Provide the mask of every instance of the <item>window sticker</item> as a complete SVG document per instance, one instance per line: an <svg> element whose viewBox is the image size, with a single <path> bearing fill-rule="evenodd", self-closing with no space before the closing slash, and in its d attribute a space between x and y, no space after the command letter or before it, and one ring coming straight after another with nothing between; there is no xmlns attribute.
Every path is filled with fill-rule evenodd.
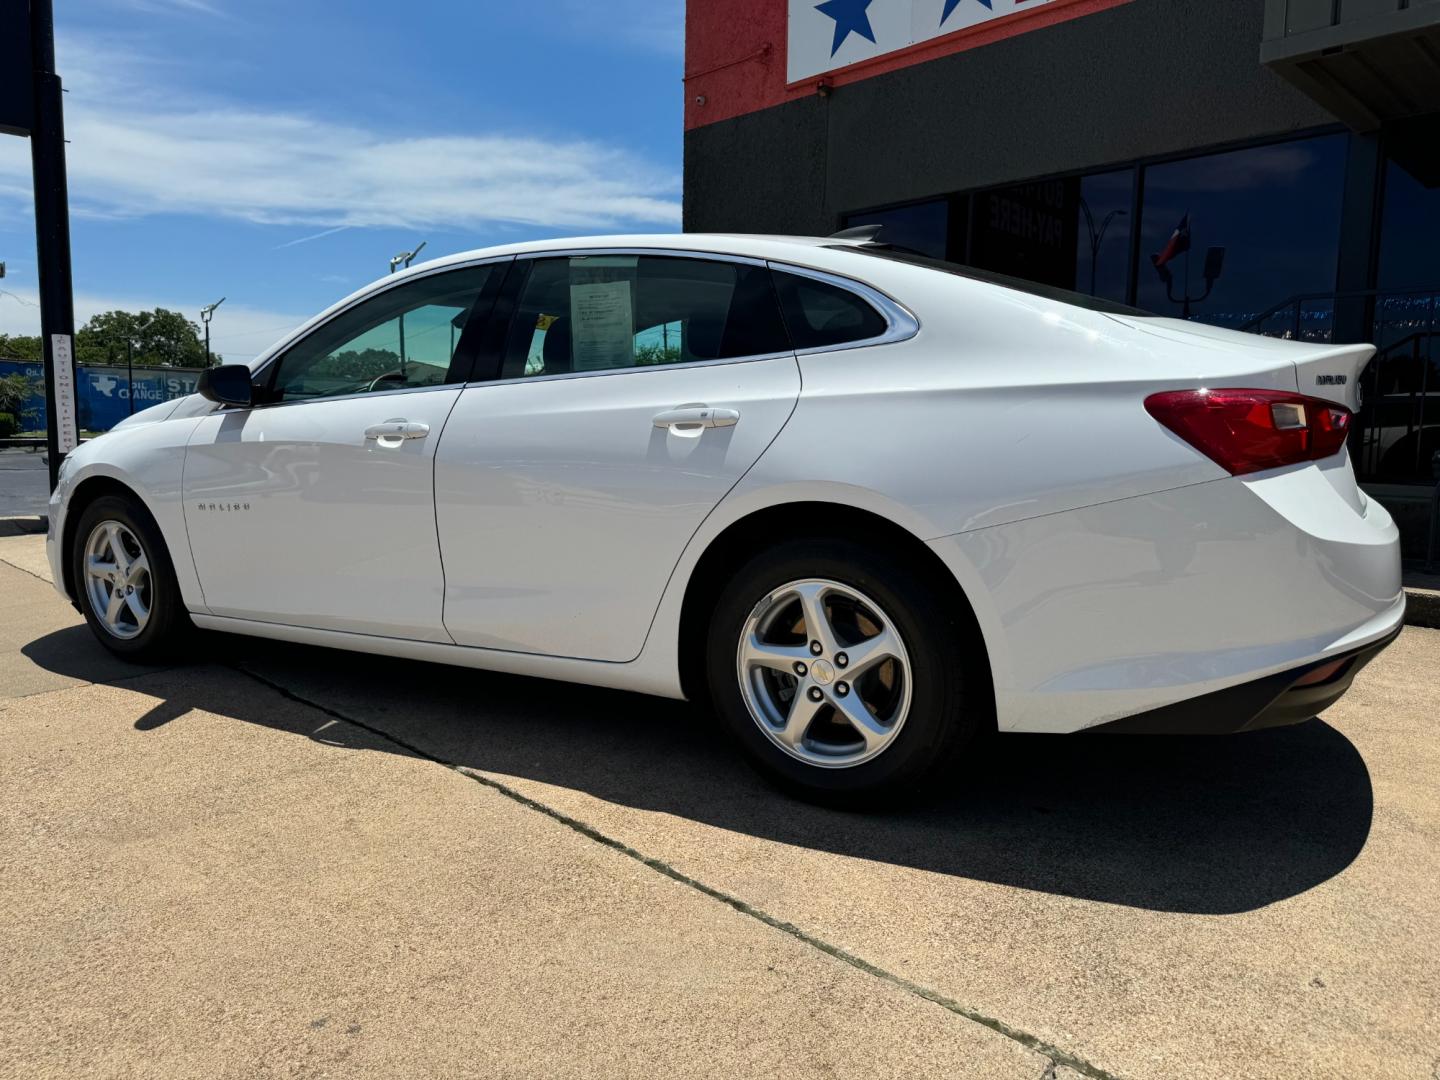
<svg viewBox="0 0 1440 1080"><path fill-rule="evenodd" d="M570 289L573 362L573 371L589 371L628 367L633 363L634 324L631 283L627 281L585 284L573 284Z"/></svg>

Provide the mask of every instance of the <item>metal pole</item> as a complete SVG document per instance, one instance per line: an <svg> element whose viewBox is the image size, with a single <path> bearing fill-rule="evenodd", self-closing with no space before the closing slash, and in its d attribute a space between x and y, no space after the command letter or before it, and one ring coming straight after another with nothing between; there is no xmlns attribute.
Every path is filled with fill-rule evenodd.
<svg viewBox="0 0 1440 1080"><path fill-rule="evenodd" d="M205 334L205 362L204 366L207 370L213 364L210 341L210 324L216 309L225 302L226 297L222 297L220 300L201 309L201 316ZM177 350L177 360L179 359Z"/></svg>
<svg viewBox="0 0 1440 1080"><path fill-rule="evenodd" d="M73 352L74 321L61 78L54 71L54 24L52 0L30 0L35 117L31 140L42 338L46 391L46 407L49 478L51 490L56 487L62 457L79 443L74 408L75 366Z"/></svg>
<svg viewBox="0 0 1440 1080"><path fill-rule="evenodd" d="M127 339L127 381L129 405L129 414L133 416L135 409L135 391L133 369L133 341Z"/></svg>

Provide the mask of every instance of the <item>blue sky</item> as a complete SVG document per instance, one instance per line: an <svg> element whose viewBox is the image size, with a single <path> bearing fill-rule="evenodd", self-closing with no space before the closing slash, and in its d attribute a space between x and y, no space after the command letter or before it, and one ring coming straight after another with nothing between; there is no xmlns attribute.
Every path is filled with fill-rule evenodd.
<svg viewBox="0 0 1440 1080"><path fill-rule="evenodd" d="M110 307L172 307L188 312L226 295L213 325L216 350L243 360L297 322L385 272L389 256L428 239L423 258L532 237L623 231L679 231L682 121L683 0L413 0L401 4L364 0L58 0L58 66L65 81L77 320ZM0 135L0 256L11 272L0 285L0 332L36 332L35 259L27 140Z"/></svg>

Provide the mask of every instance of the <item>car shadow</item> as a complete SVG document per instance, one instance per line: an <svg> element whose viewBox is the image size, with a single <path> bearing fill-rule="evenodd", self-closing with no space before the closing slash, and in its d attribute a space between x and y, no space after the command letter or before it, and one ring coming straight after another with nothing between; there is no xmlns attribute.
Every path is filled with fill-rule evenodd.
<svg viewBox="0 0 1440 1080"><path fill-rule="evenodd" d="M941 874L1152 910L1206 914L1246 912L1297 895L1337 875L1355 859L1368 837L1374 798L1366 764L1346 736L1318 719L1296 727L1229 737L1004 735L987 743L984 753L928 800L886 813L845 813L805 804L772 790L745 766L718 725L700 708L659 699L530 679L248 639L205 634L204 653L364 726L328 725L315 735L276 715L269 694L235 695L233 685L207 690L205 680L186 679L135 725L149 731L195 708L353 748L424 754L454 765L576 790L613 804L666 814L776 842ZM114 664L82 626L38 638L21 650L37 665L75 677L114 677Z"/></svg>

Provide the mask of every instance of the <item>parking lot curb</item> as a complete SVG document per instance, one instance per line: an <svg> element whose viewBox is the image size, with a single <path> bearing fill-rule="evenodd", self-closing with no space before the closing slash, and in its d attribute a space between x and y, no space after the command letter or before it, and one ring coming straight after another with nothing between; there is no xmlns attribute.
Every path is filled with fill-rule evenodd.
<svg viewBox="0 0 1440 1080"><path fill-rule="evenodd" d="M1440 629L1440 587L1433 588L1428 586L1432 584L1440 586L1440 580L1426 579L1423 584L1413 581L1407 576L1405 587L1407 603L1405 621L1407 625Z"/></svg>
<svg viewBox="0 0 1440 1080"><path fill-rule="evenodd" d="M48 527L48 520L46 516L32 517L0 517L0 536L11 536L41 534L45 534Z"/></svg>

